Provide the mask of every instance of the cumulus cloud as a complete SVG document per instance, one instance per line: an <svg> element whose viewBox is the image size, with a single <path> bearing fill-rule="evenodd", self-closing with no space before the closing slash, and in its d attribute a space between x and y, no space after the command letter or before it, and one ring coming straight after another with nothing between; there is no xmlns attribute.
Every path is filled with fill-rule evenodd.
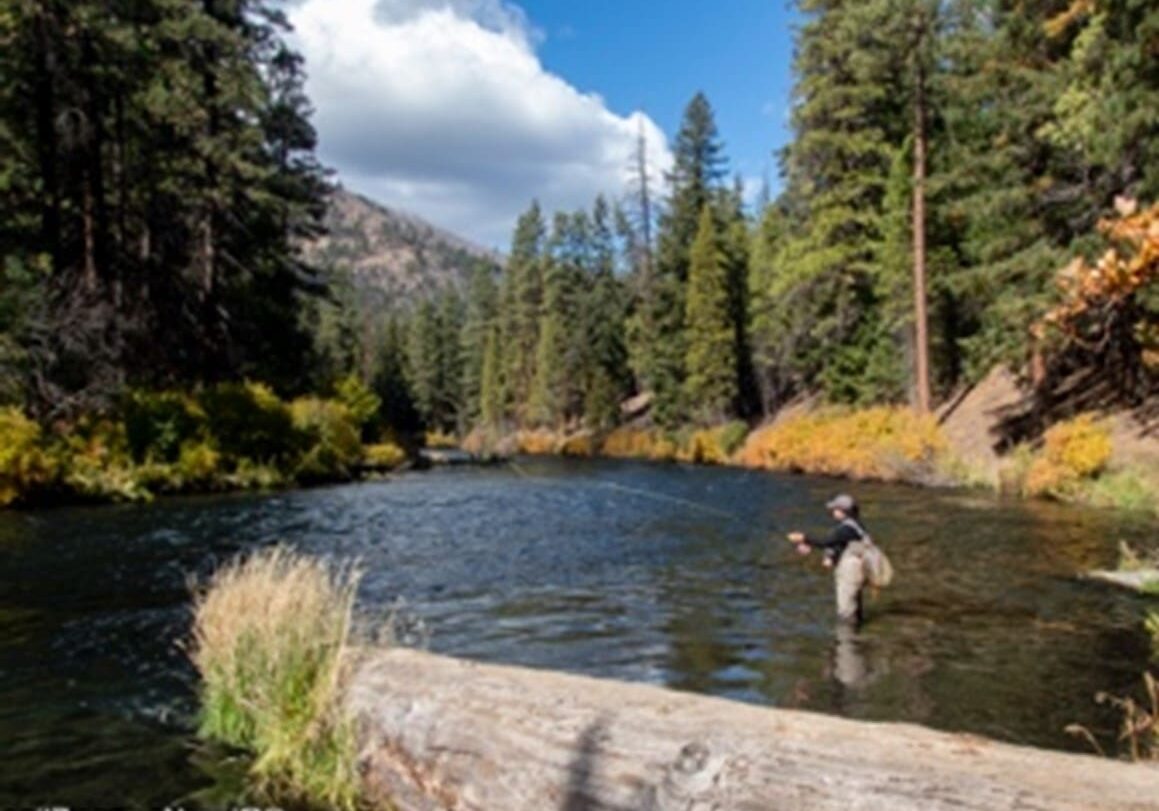
<svg viewBox="0 0 1159 811"><path fill-rule="evenodd" d="M502 0L300 0L290 10L296 40L307 60L308 90L315 107L323 160L337 169L344 184L382 202L410 210L438 224L490 246L505 248L515 217L536 196L547 209L587 207L598 193L615 197L622 192L636 139L643 132L658 175L672 161L663 132L644 114L618 115L596 94L582 92L544 68L534 51L540 36L519 8Z"/></svg>

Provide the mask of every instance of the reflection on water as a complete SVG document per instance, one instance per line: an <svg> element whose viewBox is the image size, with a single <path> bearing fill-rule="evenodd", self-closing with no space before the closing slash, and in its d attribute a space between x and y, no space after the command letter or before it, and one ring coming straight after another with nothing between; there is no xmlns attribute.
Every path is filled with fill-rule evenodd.
<svg viewBox="0 0 1159 811"><path fill-rule="evenodd" d="M220 805L237 793L237 764L192 743L194 682L178 642L188 632L188 576L205 574L238 551L287 540L307 552L364 561L363 606L384 613L404 598L406 627L437 652L654 683L748 701L881 720L901 720L1051 747L1076 746L1060 730L1075 720L1102 731L1113 722L1090 701L1096 690L1132 691L1150 655L1136 598L1074 580L1076 570L1114 563L1117 541L1152 542L1155 524L1108 513L887 486L858 486L871 532L886 546L899 572L896 584L868 604L869 623L861 632L834 629L830 576L812 559L798 559L780 538L788 528L824 528L823 503L837 485L832 482L733 470L542 460L513 469L461 470L408 475L389 482L285 494L171 501L147 507L63 510L0 516L0 757L0 807L41 803L148 807L184 800L191 805Z"/></svg>

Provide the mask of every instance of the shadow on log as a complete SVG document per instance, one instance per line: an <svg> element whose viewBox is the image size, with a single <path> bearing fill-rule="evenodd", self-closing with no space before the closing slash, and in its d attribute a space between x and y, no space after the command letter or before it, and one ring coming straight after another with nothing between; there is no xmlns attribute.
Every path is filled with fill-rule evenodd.
<svg viewBox="0 0 1159 811"><path fill-rule="evenodd" d="M731 811L919 811L1027 809L1070 811L1153 811L1159 804L1159 769L1076 755L1029 749L902 724L865 723L797 711L764 708L656 688L525 669L471 663L409 650L372 652L355 672L346 700L360 727L360 767L369 801L404 811L672 811L723 809Z"/></svg>

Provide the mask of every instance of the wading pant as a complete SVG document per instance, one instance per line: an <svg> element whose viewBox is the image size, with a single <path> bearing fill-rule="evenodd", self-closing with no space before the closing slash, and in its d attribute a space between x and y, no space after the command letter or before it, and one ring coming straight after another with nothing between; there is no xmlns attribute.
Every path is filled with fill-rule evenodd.
<svg viewBox="0 0 1159 811"><path fill-rule="evenodd" d="M862 594L866 583L865 566L863 556L867 545L859 541L848 545L841 557L834 574L835 578L836 598L838 619L842 622L859 624L863 617Z"/></svg>

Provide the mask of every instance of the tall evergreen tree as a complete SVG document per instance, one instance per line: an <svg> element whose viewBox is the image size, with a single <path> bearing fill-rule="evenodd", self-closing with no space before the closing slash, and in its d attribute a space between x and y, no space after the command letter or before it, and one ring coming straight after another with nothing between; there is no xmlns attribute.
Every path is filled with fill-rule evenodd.
<svg viewBox="0 0 1159 811"><path fill-rule="evenodd" d="M579 374L584 347L577 342L576 318L580 291L579 283L590 260L590 222L586 213L581 211L570 215L562 212L555 216L544 290L544 301L535 361L535 374L529 401L529 417L534 424L558 427L577 414L581 398Z"/></svg>
<svg viewBox="0 0 1159 811"><path fill-rule="evenodd" d="M582 347L581 378L583 385L583 414L589 427L599 430L611 428L619 418L621 401L628 395L631 384L626 345L625 326L628 298L626 289L615 277L616 251L609 206L603 197L598 197L592 212L592 265L585 280L578 344Z"/></svg>
<svg viewBox="0 0 1159 811"><path fill-rule="evenodd" d="M301 359L310 347L298 316L303 298L321 287L297 255L300 240L316 233L323 205L324 175L313 156L315 138L308 117L300 58L287 47L285 16L273 0L84 0L5 4L0 15L4 85L0 92L4 224L0 232L0 268L42 266L46 327L28 392L41 414L59 414L105 402L124 383L161 384L260 374L288 391L301 384Z"/></svg>
<svg viewBox="0 0 1159 811"><path fill-rule="evenodd" d="M687 377L685 384L689 411L699 420L711 423L721 421L732 413L739 394L736 351L736 334L731 308L730 271L728 258L724 252L712 206L706 205L701 214L697 235L692 247L686 305L687 355L686 359Z"/></svg>
<svg viewBox="0 0 1159 811"><path fill-rule="evenodd" d="M712 108L704 94L698 93L688 105L674 147L674 167L669 175L670 193L666 209L661 218L655 272L651 287L642 303L646 310L637 314L632 363L645 384L654 393L653 412L658 423L669 425L678 423L683 415L683 386L686 351L683 332L683 318L692 244L696 237L701 211L711 203L724 175L724 158Z"/></svg>
<svg viewBox="0 0 1159 811"><path fill-rule="evenodd" d="M518 220L506 269L502 298L503 331L502 344L505 353L504 384L504 399L512 414L518 418L526 416L526 406L535 374L535 361L539 338L539 321L543 304L545 236L546 231L539 203L534 201L530 208Z"/></svg>
<svg viewBox="0 0 1159 811"><path fill-rule="evenodd" d="M498 310L498 290L491 267L481 264L473 272L467 297L466 314L461 335L463 376L462 383L463 419L470 425L479 419L483 404L484 369L488 338L497 326Z"/></svg>

